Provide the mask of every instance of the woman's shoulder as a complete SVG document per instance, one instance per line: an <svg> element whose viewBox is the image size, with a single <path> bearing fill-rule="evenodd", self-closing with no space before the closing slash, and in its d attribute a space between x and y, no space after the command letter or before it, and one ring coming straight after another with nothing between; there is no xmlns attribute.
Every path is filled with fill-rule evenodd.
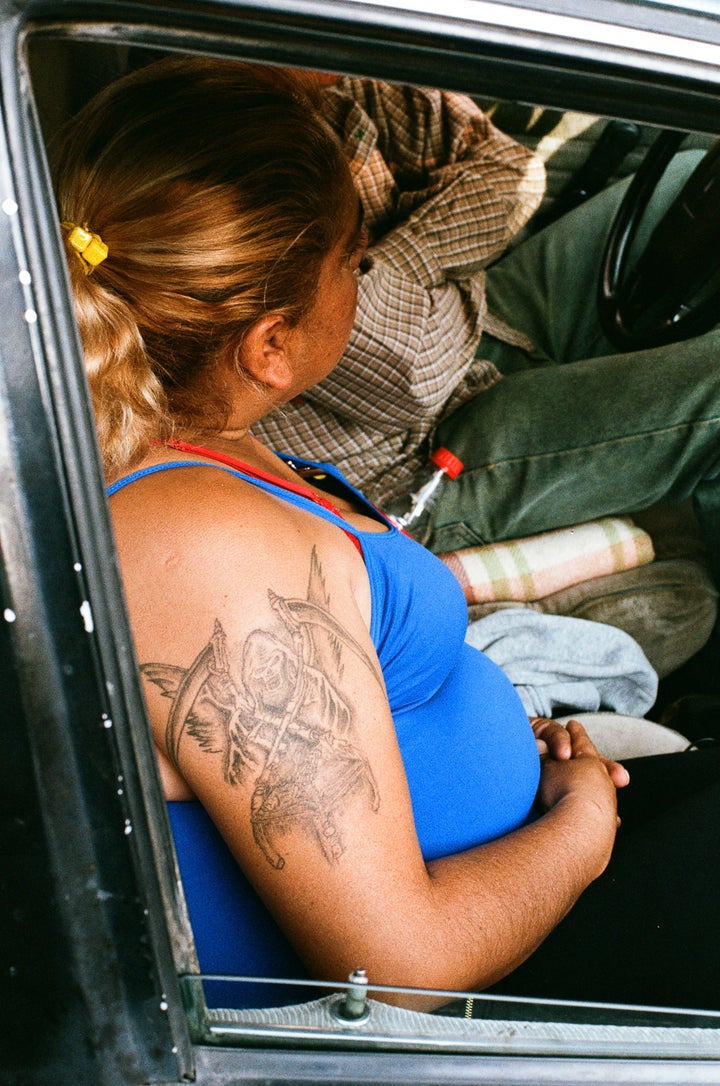
<svg viewBox="0 0 720 1086"><path fill-rule="evenodd" d="M224 803L214 756L227 745L221 725L210 723L241 704L252 715L255 696L267 705L268 720L275 720L276 701L287 695L300 662L326 698L341 708L329 645L344 644L348 689L374 681L378 691L384 689L369 635L369 603L356 590L358 553L339 527L286 503L243 479L194 464L172 470L149 472L111 498L124 588L148 710L168 796L187 795L187 786L207 803Z"/></svg>
<svg viewBox="0 0 720 1086"><path fill-rule="evenodd" d="M236 580L255 575L265 567L275 569L287 565L292 554L318 546L340 563L347 552L344 536L333 527L284 498L280 490L267 489L225 467L189 458L181 461L142 464L131 483L113 493L110 504L121 558L131 562L141 557L144 575L153 556L160 568L170 564L177 568L182 558L193 562L184 568L196 576L206 576L211 566L224 576Z"/></svg>
<svg viewBox="0 0 720 1086"><path fill-rule="evenodd" d="M114 494L110 502L123 581L136 640L154 652L159 641L168 649L191 637L184 651L192 651L200 635L198 628L204 615L224 616L224 623L242 637L267 607L272 593L287 599L305 596L311 569L319 563L334 600L356 611L369 623L369 599L364 584L364 566L354 546L338 527L237 475L211 465L193 461L169 470L150 470ZM139 470L155 468L158 462L142 464Z"/></svg>

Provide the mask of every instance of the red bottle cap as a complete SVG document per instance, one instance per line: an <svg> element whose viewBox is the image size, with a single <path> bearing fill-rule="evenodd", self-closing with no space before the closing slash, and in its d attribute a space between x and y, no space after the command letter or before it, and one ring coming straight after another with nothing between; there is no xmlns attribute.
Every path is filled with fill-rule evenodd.
<svg viewBox="0 0 720 1086"><path fill-rule="evenodd" d="M462 472L464 465L457 457L446 448L442 447L438 447L430 456L430 461L438 467L444 470L449 477L454 480Z"/></svg>

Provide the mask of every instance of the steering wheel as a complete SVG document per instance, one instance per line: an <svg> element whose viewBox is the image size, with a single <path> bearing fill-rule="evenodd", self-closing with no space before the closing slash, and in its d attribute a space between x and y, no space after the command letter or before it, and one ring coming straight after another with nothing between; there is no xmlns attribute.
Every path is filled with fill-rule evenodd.
<svg viewBox="0 0 720 1086"><path fill-rule="evenodd" d="M632 242L655 188L687 134L668 129L660 133L640 165L620 205L606 242L599 285L599 313L603 330L615 345L625 350L662 345L702 333L720 322L720 139L708 151L653 232L644 251L631 267L629 256Z"/></svg>

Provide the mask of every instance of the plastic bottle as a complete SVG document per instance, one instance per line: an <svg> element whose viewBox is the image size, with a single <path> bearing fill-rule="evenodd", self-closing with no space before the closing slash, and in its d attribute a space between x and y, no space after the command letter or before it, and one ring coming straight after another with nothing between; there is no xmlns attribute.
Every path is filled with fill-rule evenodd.
<svg viewBox="0 0 720 1086"><path fill-rule="evenodd" d="M419 542L426 543L430 535L429 514L439 495L443 486L447 485L447 481L456 479L463 470L463 463L445 447L439 447L430 455L428 464L416 478L408 502L392 502L388 515L396 526L405 530Z"/></svg>

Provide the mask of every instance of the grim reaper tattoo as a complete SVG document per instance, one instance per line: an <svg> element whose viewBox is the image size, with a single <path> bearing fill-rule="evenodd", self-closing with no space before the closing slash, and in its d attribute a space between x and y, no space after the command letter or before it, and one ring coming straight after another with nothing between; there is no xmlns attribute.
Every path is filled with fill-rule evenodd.
<svg viewBox="0 0 720 1086"><path fill-rule="evenodd" d="M250 801L250 820L255 841L273 867L281 870L285 863L276 842L296 826L313 836L327 861L333 864L344 852L335 816L350 796L365 789L373 810L379 808L379 795L370 766L354 741L353 708L342 695L343 655L349 651L364 663L374 680L382 684L375 663L332 615L317 552L313 547L306 599L286 598L268 590L269 602L277 619L275 630L255 629L244 642L238 676L231 672L224 629L217 620L210 640L188 669L155 663L143 664L140 671L173 701L166 726L166 750L177 767L181 745L189 736L204 750L222 755L224 780L233 785L255 781Z"/></svg>

